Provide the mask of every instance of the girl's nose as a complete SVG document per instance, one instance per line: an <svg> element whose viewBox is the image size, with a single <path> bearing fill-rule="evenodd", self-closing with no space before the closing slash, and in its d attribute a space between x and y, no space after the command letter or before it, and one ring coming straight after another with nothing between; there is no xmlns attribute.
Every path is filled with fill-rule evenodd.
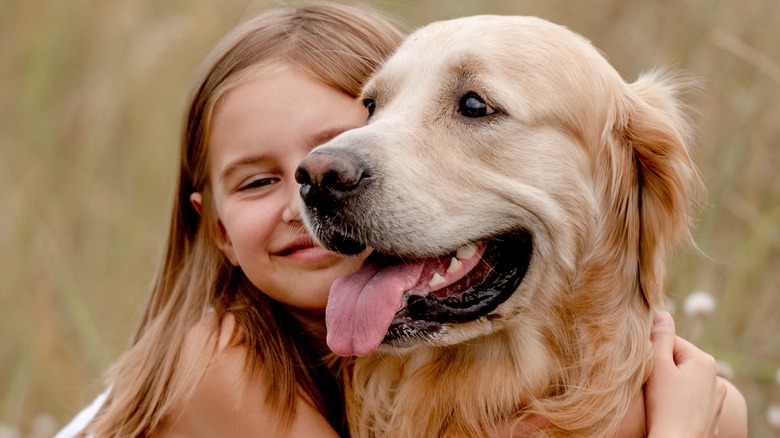
<svg viewBox="0 0 780 438"><path fill-rule="evenodd" d="M288 223L298 221L300 221L300 210L299 206L301 202L299 191L299 185L293 180L289 185L290 187L288 191L288 201L282 213L282 220Z"/></svg>

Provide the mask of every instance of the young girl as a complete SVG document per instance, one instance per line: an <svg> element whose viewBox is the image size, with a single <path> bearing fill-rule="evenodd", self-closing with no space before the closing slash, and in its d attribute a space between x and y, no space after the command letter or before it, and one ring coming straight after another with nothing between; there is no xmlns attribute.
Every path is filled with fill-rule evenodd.
<svg viewBox="0 0 780 438"><path fill-rule="evenodd" d="M324 309L331 281L356 269L359 259L338 257L315 246L304 230L297 214L297 186L292 175L299 161L315 146L343 131L366 123L365 109L355 100L364 81L397 46L403 35L384 18L365 9L323 4L294 10L275 10L249 21L228 35L206 59L191 95L181 143L180 174L165 258L134 343L114 366L110 394L87 431L98 436L187 435L220 436L295 435L326 436L324 430L344 432L342 393L331 369L323 364Z"/></svg>
<svg viewBox="0 0 780 438"><path fill-rule="evenodd" d="M344 258L315 246L302 224L298 211L298 186L293 177L298 163L311 149L342 132L365 124L367 112L356 99L365 80L397 46L403 36L383 17L366 9L327 4L267 12L236 29L216 47L204 64L190 99L181 145L180 174L165 259L133 344L113 368L112 387L97 403L98 412L81 433L101 436L347 436L341 391L334 367L329 366L324 339L324 309L331 281L356 269L363 257ZM702 375L700 366L681 376L658 379L647 400L651 428L678 419L686 427L711 428L717 421L725 390L712 373ZM685 393L704 401L693 417L656 408L680 397L664 393L693 372L706 377ZM644 429L644 406L640 402L627 422L639 431ZM694 348L687 348L690 357L703 354ZM658 351L671 358L672 347ZM667 369L683 368L671 362Z"/></svg>

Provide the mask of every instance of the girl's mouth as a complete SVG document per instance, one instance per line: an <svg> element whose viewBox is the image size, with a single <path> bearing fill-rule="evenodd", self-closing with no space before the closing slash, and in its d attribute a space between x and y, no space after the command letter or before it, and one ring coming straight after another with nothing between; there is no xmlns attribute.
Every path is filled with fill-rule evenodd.
<svg viewBox="0 0 780 438"><path fill-rule="evenodd" d="M274 255L282 257L289 257L294 256L296 257L310 255L321 257L332 253L319 246L316 245L311 237L305 236L307 237L300 237L295 239L277 251L273 252Z"/></svg>

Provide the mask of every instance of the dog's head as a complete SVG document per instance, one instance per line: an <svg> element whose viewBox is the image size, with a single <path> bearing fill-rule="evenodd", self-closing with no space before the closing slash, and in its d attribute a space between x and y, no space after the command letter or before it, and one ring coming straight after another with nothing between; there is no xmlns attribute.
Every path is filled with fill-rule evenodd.
<svg viewBox="0 0 780 438"><path fill-rule="evenodd" d="M631 300L648 310L661 304L664 255L673 241L686 232L690 189L699 178L686 150L686 127L674 96L674 85L654 74L628 85L588 41L562 27L537 18L480 16L435 23L414 32L365 87L362 99L370 114L367 126L345 133L314 150L298 167L305 222L319 241L329 249L352 255L373 247L373 252L360 271L333 284L327 315L329 344L337 353L365 355L381 344L406 348L423 341L441 345L456 343L506 328L513 315L522 314L519 324L544 325L551 312L569 312Z"/></svg>

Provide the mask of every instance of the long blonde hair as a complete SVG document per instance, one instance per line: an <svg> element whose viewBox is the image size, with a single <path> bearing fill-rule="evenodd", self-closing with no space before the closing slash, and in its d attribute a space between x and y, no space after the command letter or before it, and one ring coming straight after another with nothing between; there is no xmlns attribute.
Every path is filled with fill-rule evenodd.
<svg viewBox="0 0 780 438"><path fill-rule="evenodd" d="M186 334L210 307L214 309L219 321L228 313L235 316L241 341L247 346L247 373L259 371L268 389L268 404L279 411L286 425L293 419L296 398L302 391L338 430L344 431L343 402L337 381L316 350L299 336L303 329L281 304L270 299L252 285L240 269L232 266L213 243L209 228L216 224L208 187L207 158L209 126L212 112L221 95L254 67L278 63L291 66L348 95L356 98L367 78L400 43L403 35L383 16L369 9L333 4L318 4L292 9L277 9L259 16L236 28L215 47L202 66L189 100L181 141L180 174L174 202L166 253L150 299L131 346L114 366L111 380L112 388L105 404L85 432L101 436L143 436L151 434L170 411L173 402L186 394L208 366L209 355L190 364L180 364L180 350ZM188 199L193 192L203 193L203 211L197 212ZM212 345L216 348L216 333Z"/></svg>

